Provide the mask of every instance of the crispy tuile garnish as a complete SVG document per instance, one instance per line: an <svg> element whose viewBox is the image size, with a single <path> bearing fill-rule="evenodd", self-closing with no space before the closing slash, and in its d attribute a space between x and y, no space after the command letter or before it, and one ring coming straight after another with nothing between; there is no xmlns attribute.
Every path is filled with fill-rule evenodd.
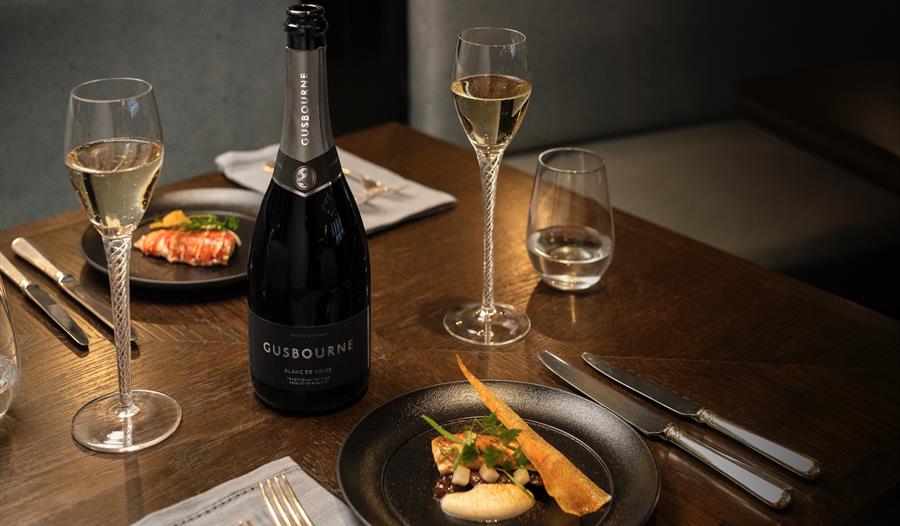
<svg viewBox="0 0 900 526"><path fill-rule="evenodd" d="M556 500L561 509L567 513L583 516L599 509L611 500L611 496L595 484L562 454L539 435L502 400L469 371L457 354L456 359L458 366L481 400L499 419L508 428L522 430L517 438L518 442L529 461L533 464L540 474L547 492Z"/></svg>

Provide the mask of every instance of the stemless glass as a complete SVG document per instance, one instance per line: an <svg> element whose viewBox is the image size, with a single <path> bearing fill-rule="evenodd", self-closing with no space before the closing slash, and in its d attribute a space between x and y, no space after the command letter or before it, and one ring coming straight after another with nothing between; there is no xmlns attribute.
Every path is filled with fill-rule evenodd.
<svg viewBox="0 0 900 526"><path fill-rule="evenodd" d="M4 416L11 404L14 394L14 390L18 381L20 368L18 359L16 338L14 333L5 290L2 277L0 277L0 419Z"/></svg>
<svg viewBox="0 0 900 526"><path fill-rule="evenodd" d="M121 453L139 450L160 442L173 433L181 421L181 409L173 399L159 392L132 389L129 296L129 269L132 234L139 224L150 200L163 160L163 141L157 106L151 84L140 79L111 78L90 81L75 87L70 93L65 136L65 159L70 181L91 221L102 237L106 254L115 327L115 340L118 376L118 391L98 397L81 408L73 418L72 433L75 440L85 447L96 451Z"/></svg>
<svg viewBox="0 0 900 526"><path fill-rule="evenodd" d="M531 92L531 77L527 62L525 35L515 30L500 28L471 28L459 34L455 54L451 82L452 97L461 124L474 149L481 173L484 221L483 242L483 287L482 302L462 305L448 312L442 322L451 335L466 342L492 346L508 344L523 338L530 328L530 322L526 315L512 306L494 302L493 236L496 182L503 153L518 129L526 112Z"/></svg>
<svg viewBox="0 0 900 526"><path fill-rule="evenodd" d="M604 160L591 151L575 148L555 148L540 154L532 193L526 237L526 245L533 265L547 285L565 291L585 290L599 283L611 263L614 246L614 227Z"/></svg>

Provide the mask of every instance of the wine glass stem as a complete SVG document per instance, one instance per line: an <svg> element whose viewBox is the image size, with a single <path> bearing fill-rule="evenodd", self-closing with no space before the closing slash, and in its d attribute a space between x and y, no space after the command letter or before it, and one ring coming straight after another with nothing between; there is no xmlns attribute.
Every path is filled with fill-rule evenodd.
<svg viewBox="0 0 900 526"><path fill-rule="evenodd" d="M106 254L114 319L114 328L118 375L119 415L123 417L134 414L137 409L132 401L131 367L129 275L130 257L132 236L129 234L121 236L102 236Z"/></svg>
<svg viewBox="0 0 900 526"><path fill-rule="evenodd" d="M483 292L481 314L483 318L493 316L496 312L494 301L493 237L497 177L504 150L497 151L480 149L476 149L476 154L481 172L484 220L483 225Z"/></svg>

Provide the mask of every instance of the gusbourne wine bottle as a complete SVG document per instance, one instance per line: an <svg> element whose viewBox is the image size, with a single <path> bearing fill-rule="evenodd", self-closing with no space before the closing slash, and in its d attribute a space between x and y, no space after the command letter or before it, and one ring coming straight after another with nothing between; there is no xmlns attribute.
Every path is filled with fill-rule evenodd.
<svg viewBox="0 0 900 526"><path fill-rule="evenodd" d="M332 135L327 94L325 33L328 28L323 7L304 3L290 7L284 27L287 33L286 62L287 77L282 135L273 175L258 215L250 248L248 276L249 334L249 366L254 392L264 403L282 410L309 413L328 412L349 404L361 397L367 388L370 365L370 269L366 236L360 214L343 173Z"/></svg>

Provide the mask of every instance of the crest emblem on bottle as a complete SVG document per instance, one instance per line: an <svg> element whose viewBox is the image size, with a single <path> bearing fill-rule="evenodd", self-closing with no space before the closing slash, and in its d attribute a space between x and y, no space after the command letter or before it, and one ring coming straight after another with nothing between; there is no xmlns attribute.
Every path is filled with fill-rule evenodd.
<svg viewBox="0 0 900 526"><path fill-rule="evenodd" d="M303 165L299 167L295 172L295 183L298 189L304 191L312 189L315 185L317 178L316 172L312 167Z"/></svg>

